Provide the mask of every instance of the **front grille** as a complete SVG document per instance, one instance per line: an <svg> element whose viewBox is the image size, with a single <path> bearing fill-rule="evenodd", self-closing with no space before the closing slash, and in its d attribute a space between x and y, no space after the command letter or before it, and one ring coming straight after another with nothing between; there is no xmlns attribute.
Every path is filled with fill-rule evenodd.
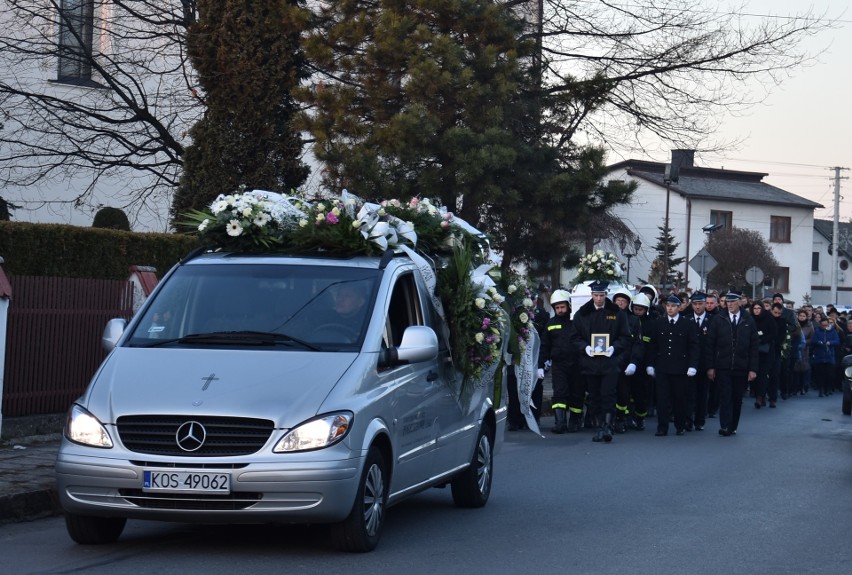
<svg viewBox="0 0 852 575"><path fill-rule="evenodd" d="M158 455L190 457L214 457L248 455L256 452L265 445L274 427L272 421L263 419L207 416L169 415L163 416L151 415L121 416L117 422L119 436L126 448L134 452ZM201 447L193 451L186 451L179 446L177 440L178 429L187 422L196 422L203 425L206 435Z"/></svg>
<svg viewBox="0 0 852 575"><path fill-rule="evenodd" d="M245 509L259 502L262 498L262 493L248 492L233 493L226 495L207 495L199 494L187 495L183 494L149 493L144 492L140 489L119 489L120 495L137 506L152 509L199 510L219 511L240 510Z"/></svg>

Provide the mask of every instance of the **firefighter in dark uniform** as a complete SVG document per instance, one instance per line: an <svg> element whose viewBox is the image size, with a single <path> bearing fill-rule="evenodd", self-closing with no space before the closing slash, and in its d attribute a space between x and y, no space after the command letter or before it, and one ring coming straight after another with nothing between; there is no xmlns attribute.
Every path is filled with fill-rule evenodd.
<svg viewBox="0 0 852 575"><path fill-rule="evenodd" d="M685 434L687 387L693 385L699 364L700 349L698 330L695 322L680 314L681 299L672 293L666 300L666 316L658 319L652 326L649 334L647 374L656 378L657 402L657 427L656 436L664 436L668 434L669 422L673 413L677 436Z"/></svg>
<svg viewBox="0 0 852 575"><path fill-rule="evenodd" d="M633 297L631 308L633 315L639 319L642 343L642 362L637 364L635 373L630 379L630 396L632 401L630 427L642 432L645 428L644 420L648 415L653 378L646 373L647 352L646 351L650 326L657 320L647 315L651 306L650 299L646 294L640 292Z"/></svg>
<svg viewBox="0 0 852 575"><path fill-rule="evenodd" d="M626 314L606 297L608 282L597 280L591 284L592 300L581 306L574 315L573 328L573 337L574 347L580 357L580 372L584 377L590 397L589 409L597 427L593 441L612 442L612 430L622 355L630 353L632 346L632 341ZM593 350L594 341L602 337L608 340L608 346L601 354L596 354Z"/></svg>
<svg viewBox="0 0 852 575"><path fill-rule="evenodd" d="M565 290L557 289L551 295L550 302L555 314L547 323L542 335L538 360L538 378L544 378L544 366L547 361L551 361L551 374L553 390L552 405L554 413L554 424L551 431L557 434L568 432L569 428L566 412L570 407L571 413L572 425L576 424L576 428L569 431L579 431L579 418L574 422L574 410L582 414L583 400L583 392L580 388L579 398L576 397L577 391L576 380L580 379L576 373L576 354L571 345L571 336L573 329L570 314L570 294Z"/></svg>
<svg viewBox="0 0 852 575"><path fill-rule="evenodd" d="M699 343L700 351L698 373L695 377L694 385L689 386L687 398L687 411L686 430L703 430L706 421L709 392L709 381L707 377L707 332L711 316L706 310L707 295L699 291L693 293L691 297L691 310L684 314L695 323L699 331Z"/></svg>
<svg viewBox="0 0 852 575"><path fill-rule="evenodd" d="M620 309L626 313L632 340L631 350L627 353L622 354L621 369L618 382L615 419L613 429L614 433L625 433L630 419L630 405L632 381L635 376L637 366L642 362L643 348L640 319L632 313L630 306L633 295L625 288L620 288L612 294L611 299Z"/></svg>
<svg viewBox="0 0 852 575"><path fill-rule="evenodd" d="M711 321L707 334L708 364L708 378L716 382L719 394L719 435L726 437L736 434L741 411L743 395L749 382L754 381L757 376L759 357L759 335L753 319L740 308L740 293L731 289L725 296L728 310L721 310Z"/></svg>

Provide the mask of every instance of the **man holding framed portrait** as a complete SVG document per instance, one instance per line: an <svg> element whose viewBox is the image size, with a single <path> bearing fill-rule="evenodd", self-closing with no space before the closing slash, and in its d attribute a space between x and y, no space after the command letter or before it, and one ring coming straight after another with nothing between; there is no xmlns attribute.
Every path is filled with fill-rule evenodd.
<svg viewBox="0 0 852 575"><path fill-rule="evenodd" d="M579 308L574 317L574 328L573 340L575 348L580 355L580 371L586 382L590 397L589 410L595 422L597 429L593 438L595 442L611 442L613 435L612 424L615 412L618 379L620 371L620 355L630 352L631 338L626 313L607 298L608 281L596 280L591 285L592 299Z"/></svg>

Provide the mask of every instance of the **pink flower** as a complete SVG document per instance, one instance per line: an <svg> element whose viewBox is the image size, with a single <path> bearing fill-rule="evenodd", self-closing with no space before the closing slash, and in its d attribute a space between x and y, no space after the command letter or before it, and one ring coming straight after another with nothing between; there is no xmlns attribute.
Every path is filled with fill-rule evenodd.
<svg viewBox="0 0 852 575"><path fill-rule="evenodd" d="M337 216L333 213L329 213L326 217L326 221L330 224L335 224L339 222L339 220Z"/></svg>

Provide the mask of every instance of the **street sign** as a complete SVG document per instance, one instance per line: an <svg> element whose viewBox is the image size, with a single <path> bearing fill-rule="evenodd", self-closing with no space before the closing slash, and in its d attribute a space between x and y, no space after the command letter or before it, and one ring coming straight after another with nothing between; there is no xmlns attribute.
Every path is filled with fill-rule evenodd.
<svg viewBox="0 0 852 575"><path fill-rule="evenodd" d="M751 266L746 272L746 279L750 284L755 285L760 284L764 279L764 273L757 266Z"/></svg>
<svg viewBox="0 0 852 575"><path fill-rule="evenodd" d="M703 278L713 270L718 264L717 260L703 247L689 262L690 267L696 271Z"/></svg>

